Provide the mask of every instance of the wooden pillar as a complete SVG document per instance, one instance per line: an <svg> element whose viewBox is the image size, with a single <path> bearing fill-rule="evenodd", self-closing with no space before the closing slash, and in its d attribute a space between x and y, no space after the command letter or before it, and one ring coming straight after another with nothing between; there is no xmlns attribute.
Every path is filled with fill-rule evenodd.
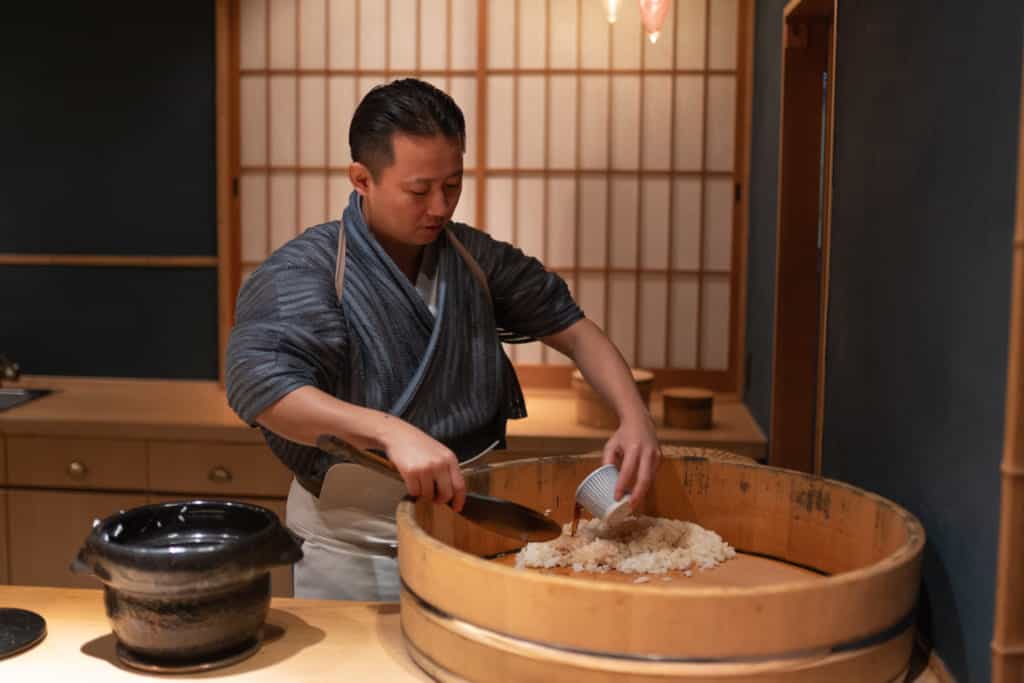
<svg viewBox="0 0 1024 683"><path fill-rule="evenodd" d="M1021 358L1024 353L1024 245L1024 117L1024 89L1022 89L1022 100L1018 166L1018 186L1015 229L1013 245L1013 266L1011 322L1008 366L1005 435L1002 467L1001 510L995 608L995 626L992 644L992 679L994 683L1014 683L1024 680L1024 365Z"/></svg>

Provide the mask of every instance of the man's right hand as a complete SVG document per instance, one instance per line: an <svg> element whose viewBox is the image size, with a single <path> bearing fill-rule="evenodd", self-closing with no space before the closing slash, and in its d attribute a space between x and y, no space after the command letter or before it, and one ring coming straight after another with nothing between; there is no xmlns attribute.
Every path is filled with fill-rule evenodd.
<svg viewBox="0 0 1024 683"><path fill-rule="evenodd" d="M460 512L465 502L466 486L456 455L441 443L409 423L395 420L395 424L381 440L388 457L401 474L409 494L414 497L432 497L435 502L449 503L456 512Z"/></svg>
<svg viewBox="0 0 1024 683"><path fill-rule="evenodd" d="M284 396L258 416L257 421L267 429L297 443L314 445L321 434L335 434L355 445L365 448L382 448L399 471L411 496L428 496L437 502L450 503L456 511L461 511L465 500L465 483L455 454L442 444L411 424L388 413L348 403L311 386L303 386Z"/></svg>

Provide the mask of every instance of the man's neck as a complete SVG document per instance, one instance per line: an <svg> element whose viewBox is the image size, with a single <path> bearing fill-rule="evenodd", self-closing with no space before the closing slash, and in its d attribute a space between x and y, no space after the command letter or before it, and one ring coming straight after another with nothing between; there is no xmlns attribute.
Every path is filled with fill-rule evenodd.
<svg viewBox="0 0 1024 683"><path fill-rule="evenodd" d="M365 199L360 197L360 206L364 220L377 241L403 274L408 278L410 282L415 283L422 260L423 246L405 244L391 240L380 234L374 227L372 223L372 217L367 213Z"/></svg>
<svg viewBox="0 0 1024 683"><path fill-rule="evenodd" d="M398 243L382 238L371 226L371 230L384 250L391 258L402 273L408 278L410 282L415 283L423 257L423 247L418 245L410 245Z"/></svg>

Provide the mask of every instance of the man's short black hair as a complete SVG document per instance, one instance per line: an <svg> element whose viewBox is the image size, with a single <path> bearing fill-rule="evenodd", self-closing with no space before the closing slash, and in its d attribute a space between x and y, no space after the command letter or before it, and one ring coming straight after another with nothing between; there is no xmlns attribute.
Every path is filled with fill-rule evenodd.
<svg viewBox="0 0 1024 683"><path fill-rule="evenodd" d="M369 169L375 180L379 179L379 172L394 162L392 136L396 133L424 137L442 135L458 143L461 149L465 150L465 121L462 111L450 96L427 82L413 78L405 78L375 87L364 97L355 110L349 130L349 141L352 160L363 164Z"/></svg>

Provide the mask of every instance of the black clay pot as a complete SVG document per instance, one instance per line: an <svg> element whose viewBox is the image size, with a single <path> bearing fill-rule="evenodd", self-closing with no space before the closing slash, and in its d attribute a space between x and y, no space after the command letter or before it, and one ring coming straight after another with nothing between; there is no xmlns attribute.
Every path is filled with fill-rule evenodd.
<svg viewBox="0 0 1024 683"><path fill-rule="evenodd" d="M270 599L270 567L295 563L302 557L301 544L269 509L243 503L199 500L142 506L113 515L96 524L70 568L76 573L95 575L104 584L106 610L119 644L137 655L150 659L189 662L211 659L255 641L266 616Z"/></svg>

